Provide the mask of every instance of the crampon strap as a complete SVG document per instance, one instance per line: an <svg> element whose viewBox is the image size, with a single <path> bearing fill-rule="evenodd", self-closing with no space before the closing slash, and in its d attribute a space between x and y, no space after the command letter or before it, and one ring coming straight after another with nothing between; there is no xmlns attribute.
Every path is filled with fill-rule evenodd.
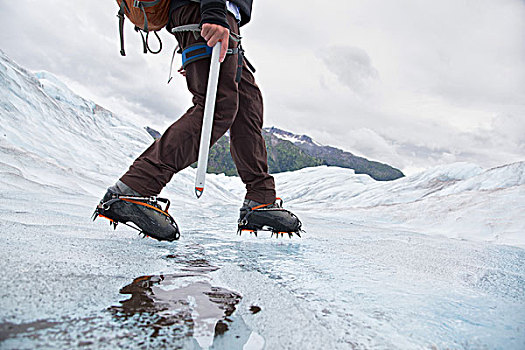
<svg viewBox="0 0 525 350"><path fill-rule="evenodd" d="M251 211L258 210L256 209L261 209L267 207L271 205L274 205L278 200L279 202L276 207L278 208L282 208L282 202L283 202L281 198L277 197L275 201L271 203L263 204L260 205L249 209Z"/></svg>
<svg viewBox="0 0 525 350"><path fill-rule="evenodd" d="M156 211L168 217L174 222L174 220L168 212L170 202L167 198L147 197L123 196L118 196L107 201L103 203L100 203L95 214L98 214L98 216L106 218L100 211L105 210L109 210L110 206L116 202L120 201L124 201L135 204L147 207ZM166 203L166 207L163 210L156 206L149 203L155 203L157 202Z"/></svg>

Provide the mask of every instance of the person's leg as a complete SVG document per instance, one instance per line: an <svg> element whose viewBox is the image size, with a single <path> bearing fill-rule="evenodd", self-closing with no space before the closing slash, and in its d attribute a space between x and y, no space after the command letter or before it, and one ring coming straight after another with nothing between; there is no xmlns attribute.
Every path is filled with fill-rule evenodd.
<svg viewBox="0 0 525 350"><path fill-rule="evenodd" d="M243 69L241 82L239 84L239 109L235 120L230 129L231 154L236 165L238 173L246 187L247 191L245 199L254 201L260 203L273 203L276 197L274 180L272 176L268 174L267 153L264 139L262 135L263 117L263 104L262 95L258 87L252 74L245 64Z"/></svg>
<svg viewBox="0 0 525 350"><path fill-rule="evenodd" d="M151 196L158 195L162 189L171 179L174 174L197 161L207 85L210 63L210 59L206 58L189 64L186 68L186 76L187 86L193 97L193 106L179 119L166 130L160 139L156 140L144 153L137 158L120 180L134 190L145 196ZM219 79L211 141L212 146L230 127L237 113L238 107L238 85L235 80L237 62L236 55L228 55L221 65ZM172 16L172 26L200 23L200 7L196 4L190 4L175 11ZM197 42L205 42L202 38L196 39L191 31L175 35L182 49ZM232 30L238 33L238 28L233 16L229 16L229 23ZM236 42L230 42L230 48L236 47Z"/></svg>
<svg viewBox="0 0 525 350"><path fill-rule="evenodd" d="M262 229L270 230L274 234L300 235L302 224L296 215L282 207L282 200L277 200L276 196L274 179L268 172L267 154L264 139L262 135L263 117L263 104L262 95L251 72L244 63L242 79L239 85L239 111L230 129L230 150L240 176L246 187L247 191L245 199L239 213L238 228L239 233L245 231L256 232Z"/></svg>

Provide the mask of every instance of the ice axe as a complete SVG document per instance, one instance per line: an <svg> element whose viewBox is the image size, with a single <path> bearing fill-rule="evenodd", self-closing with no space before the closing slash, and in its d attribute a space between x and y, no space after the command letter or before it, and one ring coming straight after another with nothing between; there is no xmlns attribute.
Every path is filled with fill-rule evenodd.
<svg viewBox="0 0 525 350"><path fill-rule="evenodd" d="M198 199L200 198L204 190L208 160L214 113L219 75L221 43L220 41L215 44L212 50L211 62L210 67L207 90L204 111L200 142L198 160L198 164L195 183L195 193Z"/></svg>

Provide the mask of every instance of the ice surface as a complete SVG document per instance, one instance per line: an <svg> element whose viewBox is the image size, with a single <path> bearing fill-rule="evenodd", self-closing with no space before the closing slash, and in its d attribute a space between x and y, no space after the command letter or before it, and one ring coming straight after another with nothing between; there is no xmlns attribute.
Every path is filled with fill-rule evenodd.
<svg viewBox="0 0 525 350"><path fill-rule="evenodd" d="M76 95L48 73L31 74L0 54L0 280L0 348L5 349L38 348L275 349L525 349L525 207L524 161L488 170L469 163L449 164L391 182L378 182L347 169L320 167L275 175L279 192L286 206L298 214L307 230L302 239L274 239L268 234L235 236L236 220L244 191L238 178L209 174L206 193L199 201L193 197L194 169L188 169L176 175L163 194L172 199L172 211L182 230L181 241L170 243L138 238L135 232L122 226L113 232L105 220L90 221L92 210L104 192L152 140L140 127Z"/></svg>

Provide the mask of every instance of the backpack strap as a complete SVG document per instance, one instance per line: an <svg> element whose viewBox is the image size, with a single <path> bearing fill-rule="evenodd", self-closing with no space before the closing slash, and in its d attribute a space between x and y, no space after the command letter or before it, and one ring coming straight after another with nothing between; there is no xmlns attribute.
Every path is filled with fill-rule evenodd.
<svg viewBox="0 0 525 350"><path fill-rule="evenodd" d="M146 54L149 52L153 54L157 54L161 52L162 48L162 42L159 36L157 31L154 31L154 35L156 36L159 43L159 48L157 51L153 51L149 46L148 42L149 38L149 33L151 32L145 32L146 34L144 37L144 31L139 28L139 27L135 26L135 31L139 32L141 36L143 44L143 53Z"/></svg>
<svg viewBox="0 0 525 350"><path fill-rule="evenodd" d="M126 9L129 13L129 9L127 6L126 2L123 0L120 4L120 8L118 12L117 16L119 19L119 24L120 42L121 48L120 52L122 56L126 56L124 45L124 27L125 13Z"/></svg>

